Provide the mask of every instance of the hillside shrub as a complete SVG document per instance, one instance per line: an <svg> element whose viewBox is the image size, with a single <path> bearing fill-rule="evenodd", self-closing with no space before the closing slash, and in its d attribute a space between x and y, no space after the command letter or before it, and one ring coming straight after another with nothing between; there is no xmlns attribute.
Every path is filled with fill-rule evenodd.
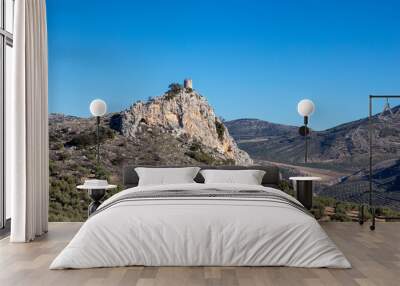
<svg viewBox="0 0 400 286"><path fill-rule="evenodd" d="M110 174L111 176L110 172L103 167L101 166L95 166L95 176L98 180L99 179L109 180Z"/></svg>
<svg viewBox="0 0 400 286"><path fill-rule="evenodd" d="M58 153L57 154L57 158L59 161L63 161L67 160L72 156L69 153L62 151Z"/></svg>
<svg viewBox="0 0 400 286"><path fill-rule="evenodd" d="M221 165L234 165L236 164L235 160L231 159L225 159L227 160L223 160Z"/></svg>
<svg viewBox="0 0 400 286"><path fill-rule="evenodd" d="M334 198L319 196L313 198L313 203L321 205L325 207L335 207L336 201Z"/></svg>
<svg viewBox="0 0 400 286"><path fill-rule="evenodd" d="M50 160L49 161L49 175L52 176L56 175L57 173L57 167L54 161Z"/></svg>
<svg viewBox="0 0 400 286"><path fill-rule="evenodd" d="M323 205L319 204L313 204L313 206L311 210L310 211L314 216L317 220L320 219L324 216L325 212L325 207Z"/></svg>
<svg viewBox="0 0 400 286"><path fill-rule="evenodd" d="M168 92L176 93L175 94L180 92L183 88L181 84L177 83L171 83L169 86L169 90Z"/></svg>
<svg viewBox="0 0 400 286"><path fill-rule="evenodd" d="M167 92L165 96L165 99L170 100L176 97L183 89L182 85L181 85L178 83L171 83L169 86L169 90Z"/></svg>
<svg viewBox="0 0 400 286"><path fill-rule="evenodd" d="M84 147L91 146L97 144L97 137L96 132L95 130L88 133L81 133L74 136L71 140L66 143L65 144L66 147L76 146L77 147ZM99 139L100 143L101 143L108 139L113 139L115 136L114 132L109 128L101 127L100 126L99 135Z"/></svg>
<svg viewBox="0 0 400 286"><path fill-rule="evenodd" d="M292 187L292 186L289 181L285 180L280 180L278 187L281 190L290 195L294 196L294 191Z"/></svg>
<svg viewBox="0 0 400 286"><path fill-rule="evenodd" d="M331 216L331 220L335 221L346 222L351 221L351 218L345 213L336 213Z"/></svg>
<svg viewBox="0 0 400 286"><path fill-rule="evenodd" d="M379 207L375 209L375 212L376 216L391 217L396 217L400 218L400 212L392 210L392 209L385 207Z"/></svg>
<svg viewBox="0 0 400 286"><path fill-rule="evenodd" d="M194 142L190 145L189 150L195 152L201 150L201 146L200 143L196 142Z"/></svg>
<svg viewBox="0 0 400 286"><path fill-rule="evenodd" d="M64 148L64 144L61 142L52 142L50 145L50 149L53 150L62 150Z"/></svg>
<svg viewBox="0 0 400 286"><path fill-rule="evenodd" d="M201 150L196 150L198 151L189 151L184 154L199 162L203 163L207 165L214 165L215 161L215 160L213 157Z"/></svg>
<svg viewBox="0 0 400 286"><path fill-rule="evenodd" d="M225 126L221 122L216 119L215 122L216 131L218 136L218 138L221 142L223 140L225 131Z"/></svg>

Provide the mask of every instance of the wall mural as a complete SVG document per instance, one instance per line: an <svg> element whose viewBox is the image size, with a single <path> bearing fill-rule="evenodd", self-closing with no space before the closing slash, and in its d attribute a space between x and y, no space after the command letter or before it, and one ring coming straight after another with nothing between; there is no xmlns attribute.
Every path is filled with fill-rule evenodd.
<svg viewBox="0 0 400 286"><path fill-rule="evenodd" d="M301 175L322 177L322 181L315 183L315 194L312 212L319 220L357 220L359 203L368 203L369 150L368 131L368 94L400 94L399 68L400 32L399 2L392 1L386 5L377 5L377 1L328 1L238 1L123 1L109 1L47 0L49 65L50 199L50 221L81 221L86 219L90 199L85 191L77 191L76 187L88 178L105 178L119 188L107 192L107 197L122 189L121 169L124 164L149 165L280 165L284 178L280 187L287 192L294 193L289 177ZM398 99L390 98L389 102L383 99L374 101L373 134L373 184L377 218L400 216L400 108ZM305 165L305 138L298 133L303 120L295 108L301 99L311 99L315 104L315 111L309 119L308 161ZM102 99L107 103L108 111L100 120L100 164L96 164L96 118L90 117L89 106L94 99Z"/></svg>
<svg viewBox="0 0 400 286"><path fill-rule="evenodd" d="M281 167L284 177L281 188L287 192L294 193L287 177L294 175L314 175L324 178L315 188L316 196L311 211L317 219L345 221L357 220L359 203L367 203L368 177L367 169L368 151L368 119L366 118L344 124L322 131L312 131L309 140L309 161L307 165L301 163L304 157L304 138L298 135L298 127L273 123L255 119L242 119L226 121L219 117L207 100L206 96L194 89L191 80L185 80L183 84L175 83L170 84L167 91L159 96L143 101L136 101L128 108L119 112L108 113L100 120L100 165L96 164L96 118L85 118L60 114L49 114L50 156L50 221L84 221L87 217L87 208L90 201L85 191L77 191L76 186L88 178L103 178L114 184L119 185L117 189L106 193L108 197L122 189L121 169L124 164L161 166L172 165L260 165L276 164ZM382 113L373 117L375 143L374 148L376 163L373 167L374 186L377 191L374 202L379 206L377 216L400 216L399 171L400 167L398 143L399 139L400 121L395 119L400 116L400 108L396 107L387 112Z"/></svg>

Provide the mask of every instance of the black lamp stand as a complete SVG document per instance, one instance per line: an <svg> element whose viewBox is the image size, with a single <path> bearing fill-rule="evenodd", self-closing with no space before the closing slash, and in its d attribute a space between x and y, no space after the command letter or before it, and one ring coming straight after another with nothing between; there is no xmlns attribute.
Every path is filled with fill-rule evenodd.
<svg viewBox="0 0 400 286"><path fill-rule="evenodd" d="M96 152L97 162L97 166L101 165L100 164L100 142L99 138L100 128L100 116L98 116L96 117L97 125L96 135L97 141L97 148Z"/></svg>
<svg viewBox="0 0 400 286"><path fill-rule="evenodd" d="M308 116L304 116L304 125L299 128L299 134L305 138L305 163L309 162L308 161L308 136L310 132L309 128L308 127Z"/></svg>
<svg viewBox="0 0 400 286"><path fill-rule="evenodd" d="M308 116L305 116L304 119L305 133L304 138L305 136L305 163L307 163L308 159L308 135L309 131L307 126L308 124Z"/></svg>

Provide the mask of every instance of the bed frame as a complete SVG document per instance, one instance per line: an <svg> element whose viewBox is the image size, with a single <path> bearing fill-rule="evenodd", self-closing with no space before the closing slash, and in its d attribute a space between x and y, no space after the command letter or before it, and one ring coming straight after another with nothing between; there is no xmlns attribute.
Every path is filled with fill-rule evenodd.
<svg viewBox="0 0 400 286"><path fill-rule="evenodd" d="M279 188L280 183L281 179L281 175L280 171L278 167L273 165L268 166L199 166L202 170L209 169L234 170L253 170L255 169L260 170L264 170L266 173L262 180L262 185L268 187ZM137 186L139 181L139 178L135 170L136 167L166 168L171 168L182 167L184 166L154 166L132 165L127 165L123 167L123 184L125 188L129 188ZM194 180L198 183L204 183L204 179L202 175L198 173Z"/></svg>

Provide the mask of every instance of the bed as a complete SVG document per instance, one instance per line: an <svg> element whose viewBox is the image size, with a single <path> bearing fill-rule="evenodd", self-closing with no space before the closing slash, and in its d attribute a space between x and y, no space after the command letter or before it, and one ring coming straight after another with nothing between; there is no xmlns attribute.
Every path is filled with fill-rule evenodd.
<svg viewBox="0 0 400 286"><path fill-rule="evenodd" d="M278 189L280 178L279 169L274 166L252 166L251 168L265 170L261 185L205 183L201 175L197 175L194 183L142 186L137 186L139 179L134 166L126 166L123 171L124 183L127 188L104 202L99 208L84 224L72 240L50 265L50 269L109 267L136 265L153 266L276 266L350 268L350 263L323 230L318 223L298 201ZM250 169L243 167L218 167L228 169Z"/></svg>

